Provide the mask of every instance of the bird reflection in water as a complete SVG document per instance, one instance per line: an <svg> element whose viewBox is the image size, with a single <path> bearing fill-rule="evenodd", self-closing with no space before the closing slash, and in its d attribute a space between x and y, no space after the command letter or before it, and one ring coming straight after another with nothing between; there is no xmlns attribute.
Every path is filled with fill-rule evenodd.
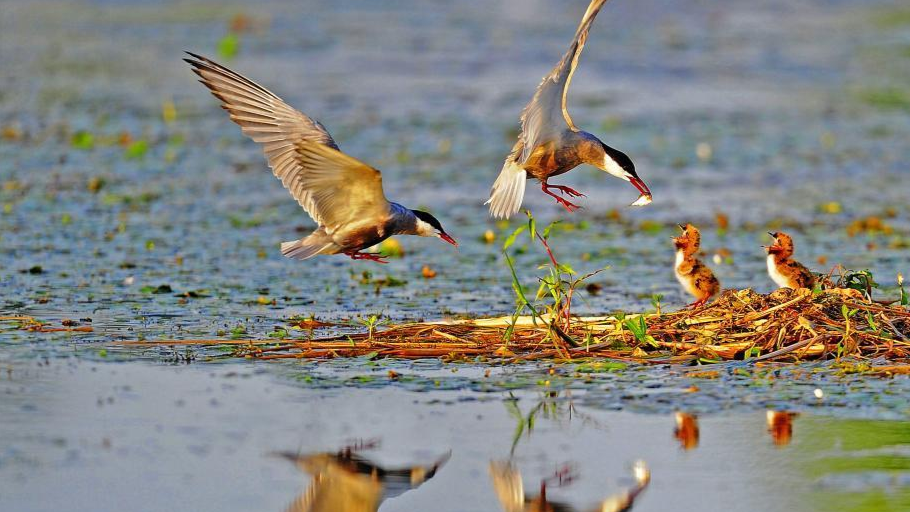
<svg viewBox="0 0 910 512"><path fill-rule="evenodd" d="M680 445L683 450L691 450L697 447L699 442L699 428L697 416L682 412L675 413L676 426L674 432L675 438L679 441Z"/></svg>
<svg viewBox="0 0 910 512"><path fill-rule="evenodd" d="M787 446L791 441L793 430L793 419L798 414L793 412L768 410L766 413L767 428L776 446Z"/></svg>
<svg viewBox="0 0 910 512"><path fill-rule="evenodd" d="M434 476L450 457L450 452L431 464L392 468L383 467L361 455L361 451L377 447L377 440L343 448L337 452L303 454L283 452L275 454L292 462L301 470L313 476L309 487L286 508L286 512L376 512L384 500L395 497L419 486Z"/></svg>
<svg viewBox="0 0 910 512"><path fill-rule="evenodd" d="M489 467L491 479L503 512L576 512L583 510L594 512L621 512L631 510L635 500L650 482L650 472L643 460L636 462L633 467L633 484L628 489L610 496L592 508L586 509L578 509L566 503L551 501L546 494L548 486L562 487L570 483L575 478L574 469L568 466L556 472L554 476L541 481L539 494L537 496L525 494L521 473L510 460L508 461L491 461Z"/></svg>

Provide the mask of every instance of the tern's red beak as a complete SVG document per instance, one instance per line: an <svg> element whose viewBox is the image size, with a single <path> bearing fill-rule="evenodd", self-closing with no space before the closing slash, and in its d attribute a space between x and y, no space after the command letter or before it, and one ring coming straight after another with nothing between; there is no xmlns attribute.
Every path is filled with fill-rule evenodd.
<svg viewBox="0 0 910 512"><path fill-rule="evenodd" d="M647 185L639 178L632 176L629 181L632 185L636 187L641 194L651 198L652 195Z"/></svg>
<svg viewBox="0 0 910 512"><path fill-rule="evenodd" d="M451 244L457 248L458 244L456 240L446 233L439 233L439 238L446 242Z"/></svg>

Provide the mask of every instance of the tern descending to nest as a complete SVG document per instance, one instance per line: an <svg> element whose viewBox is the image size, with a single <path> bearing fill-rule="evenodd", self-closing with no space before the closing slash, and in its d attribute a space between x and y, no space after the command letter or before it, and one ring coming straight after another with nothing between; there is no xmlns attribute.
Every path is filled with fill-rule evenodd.
<svg viewBox="0 0 910 512"><path fill-rule="evenodd" d="M579 510L565 503L552 501L547 493L549 481L555 480L559 487L571 482L574 477L571 472L564 474L568 469L559 472L549 479L541 480L540 493L536 496L526 494L520 472L511 461L490 461L489 471L493 486L503 512L575 512ZM644 461L637 461L632 468L634 481L631 487L610 496L598 503L596 508L586 509L595 512L626 512L632 509L636 499L650 483L650 471Z"/></svg>
<svg viewBox="0 0 910 512"><path fill-rule="evenodd" d="M531 101L521 114L521 133L492 188L488 201L491 217L508 218L519 210L523 199L527 178L538 178L542 191L572 213L578 206L552 192L551 188L571 197L582 197L582 194L567 186L550 185L547 179L567 172L581 164L588 164L633 184L642 195L632 204L637 206L649 204L651 200L650 190L636 174L634 164L626 154L605 144L593 135L577 128L569 115L566 104L567 92L593 20L607 0L592 0L583 17L568 51L551 72L543 79Z"/></svg>
<svg viewBox="0 0 910 512"><path fill-rule="evenodd" d="M190 64L202 83L220 100L234 122L240 125L243 133L262 145L270 168L301 206L319 226L313 233L303 239L281 243L281 253L287 257L304 260L320 254L344 254L354 259L366 259L384 263L380 256L362 251L394 235L403 234L437 237L457 247L456 241L446 233L437 219L429 213L410 209L385 199L380 171L339 151L337 144L321 124L289 106L276 95L243 76L201 56L188 52L191 58L183 59Z"/></svg>

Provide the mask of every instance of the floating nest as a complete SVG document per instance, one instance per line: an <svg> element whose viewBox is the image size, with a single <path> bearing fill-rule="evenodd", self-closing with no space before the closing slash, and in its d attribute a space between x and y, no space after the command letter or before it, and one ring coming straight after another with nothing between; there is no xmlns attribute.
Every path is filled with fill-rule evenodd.
<svg viewBox="0 0 910 512"><path fill-rule="evenodd" d="M714 302L701 308L662 313L600 317L571 317L567 326L564 318L519 316L397 325L372 332L309 340L270 340L268 345L253 343L239 345L234 355L261 359L354 357L435 358L459 360L516 362L543 359L566 361L587 358L609 358L644 363L679 364L743 359L755 361L793 361L851 356L863 358L884 358L893 362L910 362L910 310L898 305L887 305L870 301L858 290L838 288L819 291L781 289L766 296L748 289L727 291Z"/></svg>

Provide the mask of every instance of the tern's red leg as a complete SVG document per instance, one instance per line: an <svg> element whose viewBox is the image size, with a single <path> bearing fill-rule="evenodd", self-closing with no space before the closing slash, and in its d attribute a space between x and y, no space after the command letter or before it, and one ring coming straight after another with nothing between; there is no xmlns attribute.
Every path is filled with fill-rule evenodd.
<svg viewBox="0 0 910 512"><path fill-rule="evenodd" d="M553 475L541 481L541 490L544 491L545 487L549 485L555 487L562 487L570 484L577 476L574 466L570 464L566 464L557 469Z"/></svg>
<svg viewBox="0 0 910 512"><path fill-rule="evenodd" d="M378 448L380 444L379 438L373 438L369 439L358 439L351 442L340 450L342 454L348 457L355 453L367 450L372 450Z"/></svg>
<svg viewBox="0 0 910 512"><path fill-rule="evenodd" d="M378 254L357 252L345 252L344 254L348 256L354 260L368 260L383 264L389 263L385 260L384 260L382 256Z"/></svg>
<svg viewBox="0 0 910 512"><path fill-rule="evenodd" d="M580 206L576 205L557 195L549 191L550 188L555 188L561 191L562 187L548 185L546 181L541 181L541 188L544 193L554 198L558 204L562 206L571 213L580 208Z"/></svg>

